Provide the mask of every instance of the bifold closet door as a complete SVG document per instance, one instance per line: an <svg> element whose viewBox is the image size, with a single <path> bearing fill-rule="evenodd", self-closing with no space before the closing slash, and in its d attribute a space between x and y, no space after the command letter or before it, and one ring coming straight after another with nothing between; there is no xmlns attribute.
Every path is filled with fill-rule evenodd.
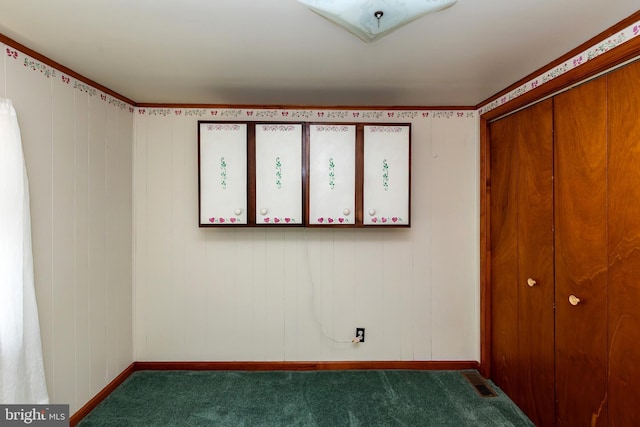
<svg viewBox="0 0 640 427"><path fill-rule="evenodd" d="M490 124L490 202L492 351L491 364L492 379L520 406L536 425L545 426L554 424L554 327L553 222L553 100L547 100Z"/></svg>
<svg viewBox="0 0 640 427"><path fill-rule="evenodd" d="M607 139L606 78L600 78L554 97L555 170L554 189L555 202L555 263L556 315L555 329L556 349L556 417L558 426L607 426L607 380L606 375L607 341Z"/></svg>
<svg viewBox="0 0 640 427"><path fill-rule="evenodd" d="M608 397L610 426L640 426L640 118L640 61L611 73L608 77L609 145L608 180L608 208L609 296L608 300L609 320L608 330L609 354Z"/></svg>

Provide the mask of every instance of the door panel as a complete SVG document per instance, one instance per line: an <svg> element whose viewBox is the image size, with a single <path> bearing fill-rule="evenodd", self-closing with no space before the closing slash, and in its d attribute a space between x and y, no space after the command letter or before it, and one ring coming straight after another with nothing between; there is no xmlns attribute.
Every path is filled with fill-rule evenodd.
<svg viewBox="0 0 640 427"><path fill-rule="evenodd" d="M247 125L239 123L224 123L202 122L199 126L199 181L200 203L200 226L211 225L230 225L247 224Z"/></svg>
<svg viewBox="0 0 640 427"><path fill-rule="evenodd" d="M554 367L553 328L553 304L554 294L553 271L553 215L552 174L553 170L552 131L552 101L548 100L490 124L491 164L490 188L491 248L492 378L537 425L552 425L554 418L554 400L553 381ZM532 288L528 284L529 277L537 282Z"/></svg>
<svg viewBox="0 0 640 427"><path fill-rule="evenodd" d="M518 288L512 285L517 282L517 203L516 196L517 178L517 120L507 116L507 118L490 124L490 180L490 234L491 250L490 254L491 284L491 369L493 381L497 384L513 399L517 399L518 385L516 374L518 331Z"/></svg>
<svg viewBox="0 0 640 427"><path fill-rule="evenodd" d="M518 278L517 284L519 295L519 347L520 399L518 403L537 426L551 426L554 421L554 326L553 225L553 111L552 100L547 100L521 111L519 115L518 151L519 179L517 190L518 204ZM529 278L537 283L529 287Z"/></svg>
<svg viewBox="0 0 640 427"><path fill-rule="evenodd" d="M309 202L308 225L333 225L354 226L356 221L355 216L356 184L356 125L311 124L309 132Z"/></svg>
<svg viewBox="0 0 640 427"><path fill-rule="evenodd" d="M601 78L556 96L554 101L555 151L555 220L556 354L556 376L557 426L607 426L606 381L607 321L607 214L606 210L607 154L606 78ZM569 295L576 295L581 300L575 307L569 303Z"/></svg>
<svg viewBox="0 0 640 427"><path fill-rule="evenodd" d="M411 127L407 125L374 125L364 127L364 155L363 224L368 225L409 225L410 175L410 133Z"/></svg>
<svg viewBox="0 0 640 427"><path fill-rule="evenodd" d="M303 199L302 188L302 145L303 125L298 123L279 124L275 123L264 123L255 125L255 170L256 202L255 223L268 225L303 224L302 212Z"/></svg>
<svg viewBox="0 0 640 427"><path fill-rule="evenodd" d="M609 200L608 209L609 231L608 236L609 272L609 328L608 332L609 348L609 372L608 381L609 422L611 426L623 426L640 425L640 363L640 267L640 120L640 90L637 85L640 80L640 63L636 62L610 74L608 78L609 143L608 184Z"/></svg>

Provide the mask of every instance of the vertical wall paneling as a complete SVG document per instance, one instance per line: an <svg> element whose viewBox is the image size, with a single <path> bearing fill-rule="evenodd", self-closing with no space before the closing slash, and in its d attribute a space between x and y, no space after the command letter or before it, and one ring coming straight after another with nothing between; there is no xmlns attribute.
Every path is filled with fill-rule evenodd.
<svg viewBox="0 0 640 427"><path fill-rule="evenodd" d="M134 300L133 319L134 337L137 339L134 346L134 360L145 360L147 343L146 332L146 316L145 305L140 301L145 301L149 298L148 291L149 287L137 285L147 282L147 273L148 269L147 260L147 205L146 200L136 198L133 207L134 226L133 241L133 259L134 265L133 284ZM135 166L133 170L133 195L145 193L147 182L147 138L148 116L136 114L134 125L134 138L133 161ZM185 315L194 312L184 309ZM197 218L194 213L194 222ZM187 165L182 165L185 170Z"/></svg>
<svg viewBox="0 0 640 427"><path fill-rule="evenodd" d="M410 266L407 261L411 259L409 251L407 250L408 234L400 230L386 230L381 233L382 245L382 261L384 266L381 277L381 299L384 310L383 321L379 328L386 348L381 352L381 358L387 360L395 358L401 358L402 353L403 327L403 317L397 314L403 311L403 294L405 290L404 283L410 282L409 278Z"/></svg>
<svg viewBox="0 0 640 427"><path fill-rule="evenodd" d="M52 393L64 402L71 402L75 400L76 373L74 364L69 363L65 355L76 346L75 325L75 311L71 308L75 306L75 290L77 286L75 275L75 256L74 252L75 238L75 128L75 99L74 94L61 79L54 79L52 83L52 124L53 128L52 153L52 175L51 179L52 195L52 229L52 281L54 326L57 332L53 345L54 372L57 379L54 383Z"/></svg>
<svg viewBox="0 0 640 427"><path fill-rule="evenodd" d="M338 341L349 341L355 336L355 328L361 326L356 320L356 313L358 302L355 292L355 283L357 278L353 267L356 255L356 249L355 238L360 230L348 230L337 230L333 233L332 262L332 269L334 277L332 284L332 294L333 300L330 313L332 324L332 338ZM337 343L332 346L335 359L343 360L353 351L352 344Z"/></svg>
<svg viewBox="0 0 640 427"><path fill-rule="evenodd" d="M414 266L412 252L412 245L409 237L409 233L405 232L400 234L398 239L394 239L392 245L386 245L386 252L393 256L397 256L397 271L386 285L386 293L399 293L396 300L396 311L393 312L396 319L396 325L393 329L387 328L387 333L395 334L395 339L398 339L400 359L405 360L412 359L413 355L413 325L412 310L413 292L412 279Z"/></svg>
<svg viewBox="0 0 640 427"><path fill-rule="evenodd" d="M68 403L73 414L132 362L132 223L132 171L133 115L127 106L20 52L4 46L0 72L0 95L11 99L17 111L30 186L32 229L36 295L38 304L46 377L51 403Z"/></svg>
<svg viewBox="0 0 640 427"><path fill-rule="evenodd" d="M238 360L254 360L254 350L256 346L253 342L255 331L253 327L255 321L254 312L257 299L254 293L254 269L256 265L255 258L257 254L253 247L258 229L239 231L229 235L236 240L225 240L229 248L229 255L233 257L228 259L229 265L233 272L234 277L233 288L233 298L230 302L234 308L234 331L238 344L235 348ZM214 232L208 232L208 243L213 244L219 236ZM213 259L208 257L208 262L216 269L222 267ZM258 246L263 246L265 242L257 242Z"/></svg>
<svg viewBox="0 0 640 427"><path fill-rule="evenodd" d="M89 190L89 245L88 249L89 259L89 311L91 346L91 390L93 394L98 393L104 386L107 376L107 319L107 267L104 262L107 256L106 215L106 140L105 136L106 116L106 109L104 103L96 96L89 96L89 172L88 176Z"/></svg>
<svg viewBox="0 0 640 427"><path fill-rule="evenodd" d="M477 188L472 185L478 180L478 138L476 129L480 126L475 116L461 118L442 115L433 119L431 163L432 167L431 179L434 184L431 205L433 243L430 249L430 258L432 262L432 321L434 350L432 357L436 360L450 360L461 354L474 354L474 358L479 359L478 346L480 330L464 328L479 317L478 264L472 261L479 257L478 247L470 236L478 235L476 209L469 209L478 201ZM450 328L462 331L466 334L450 334ZM466 297L462 298L451 297L455 295Z"/></svg>
<svg viewBox="0 0 640 427"><path fill-rule="evenodd" d="M170 276L172 289L180 289L181 285L189 277L185 273L185 252L183 235L189 226L189 218L187 206L177 202L178 196L186 188L187 174L176 174L172 173L170 187L167 189L171 196L170 213L171 220L170 227L167 231L170 235L170 246L173 252L171 257ZM176 116L172 122L170 132L172 136L171 153L171 170L181 170L186 160L187 143L185 132L186 122L183 116ZM180 312L184 307L184 295L180 292L175 292L171 312ZM180 330L179 323L174 332L176 336L176 345L185 345L184 332Z"/></svg>
<svg viewBox="0 0 640 427"><path fill-rule="evenodd" d="M319 314L319 318L325 331L333 339L328 339L324 336L322 340L323 348L323 359L329 357L341 344L335 342L338 332L333 309L335 305L335 287L337 279L335 272L335 230L328 233L322 233L321 251L320 260L320 267L318 272L319 282L319 297L314 308L318 310ZM341 341L350 341L347 336Z"/></svg>
<svg viewBox="0 0 640 427"><path fill-rule="evenodd" d="M124 368L131 364L133 352L133 293L131 284L133 275L132 265L133 205L132 191L133 187L133 163L132 159L133 151L132 143L133 133L133 116L128 108L117 108L117 161L114 173L116 186L111 190L115 192L116 214L117 220L113 231L116 236L114 252L116 261L112 267L113 278L118 290L115 310L116 315L111 324L116 326L117 346L118 352L116 356L115 372L110 373L115 376L121 373Z"/></svg>
<svg viewBox="0 0 640 427"><path fill-rule="evenodd" d="M323 260L327 262L323 255L323 233L305 229L303 233L301 267L301 275L297 285L297 308L294 319L299 319L296 332L297 352L299 360L313 360L314 355L321 355L325 339L324 332L327 332L331 337L332 331L328 330L323 321L322 301L323 279L322 270Z"/></svg>
<svg viewBox="0 0 640 427"><path fill-rule="evenodd" d="M356 346L355 356L356 360L376 360L383 359L383 354L386 350L386 343L383 335L384 325L387 320L385 307L386 303L382 301L383 279L383 272L385 268L390 268L383 261L383 242L384 230L366 230L356 234L356 254L354 262L354 268L357 273L355 282L354 293L355 326L366 328L366 344Z"/></svg>
<svg viewBox="0 0 640 427"><path fill-rule="evenodd" d="M227 309L234 306L234 300L233 259L235 255L232 243L235 239L234 230L220 230L222 233L207 233L207 243L205 253L207 267L205 273L206 280L203 297L205 307L203 323L205 327L201 338L205 340L205 351L210 360L223 360L229 353L232 338L236 333L236 320L233 312ZM244 339L237 336L238 343Z"/></svg>
<svg viewBox="0 0 640 427"><path fill-rule="evenodd" d="M250 288L250 295L247 296L247 300L251 302L252 308L249 326L252 333L252 345L248 355L248 360L260 361L265 360L265 351L267 344L266 336L270 325L266 324L267 310L267 287L271 296L273 295L274 302L281 298L277 290L278 285L267 281L266 272L267 250L267 229L257 229L252 231L253 237L251 247L253 254L253 268L251 269Z"/></svg>
<svg viewBox="0 0 640 427"><path fill-rule="evenodd" d="M166 230L170 235L170 246L173 252L171 259L170 277L172 289L178 290L189 276L188 272L185 270L186 258L183 235L187 230L188 226L193 223L196 216L194 208L194 215L190 216L190 211L187 206L177 202L177 196L187 189L185 182L189 180L189 174L171 174L171 187L167 189L170 193L172 202L170 206L171 218L170 228ZM187 159L186 153L188 149L185 118L180 115L175 117L170 131L174 142L171 147L171 168L181 170ZM183 312L185 308L185 295L181 292L176 292L171 303L171 313ZM182 330L179 323L173 322L175 326L174 333L176 334L175 345L186 346L186 331Z"/></svg>
<svg viewBox="0 0 640 427"><path fill-rule="evenodd" d="M477 360L478 354L477 248L477 119L474 112L441 112L438 119L452 124L432 127L433 112L344 114L338 111L326 116L327 123L358 121L412 124L412 182L416 184L412 197L411 228L386 230L375 229L203 228L197 227L197 123L209 114L208 110L138 108L135 115L134 209L135 213L135 347L137 360L303 361L316 360ZM239 121L243 110L224 110L216 113L221 121ZM366 327L367 343L358 346L350 342L357 327ZM309 121L324 117L307 111L289 115L293 124L302 117ZM432 141L438 131L438 154L443 160L434 166ZM257 108L251 115L262 119L272 117ZM433 233L433 212L439 212L438 231ZM462 222L457 229L446 220L451 217ZM436 309L443 319L432 319ZM456 310L466 310L462 315L453 316Z"/></svg>
<svg viewBox="0 0 640 427"><path fill-rule="evenodd" d="M433 128L433 112L429 112L427 117L412 123L412 178L412 185L414 189L412 193L411 214L412 224L410 232L410 258L412 267L410 281L404 288L403 299L404 304L402 314L405 318L405 324L412 329L410 335L405 335L404 354L410 360L432 360L432 312L431 299L432 289L431 274L432 264L429 259L432 235L431 213L434 188L445 183L434 183L433 178L432 158Z"/></svg>
<svg viewBox="0 0 640 427"><path fill-rule="evenodd" d="M89 95L85 92L73 91L75 111L74 119L75 127L75 175L74 179L75 197L74 211L75 285L75 338L76 401L73 407L78 408L84 404L86 397L92 396L91 377L88 373L91 371L91 344L89 298L89 200L89 184L88 180L89 160Z"/></svg>
<svg viewBox="0 0 640 427"><path fill-rule="evenodd" d="M207 233L203 233L201 229L193 226L199 215L197 204L184 203L184 200L197 200L198 194L197 139L197 126L193 126L193 120L185 117L180 120L182 124L182 133L184 140L184 157L182 163L174 163L178 169L184 171L184 186L177 197L174 203L182 207L186 216L182 218L184 234L176 237L176 241L182 240L185 260L185 267L183 278L179 284L179 288L183 297L182 306L175 309L186 318L180 325L180 332L185 335L185 360L202 360L201 347L205 335L206 297L206 271L201 267L207 263ZM221 351L229 351L228 347L217 345ZM226 319L228 324L234 320L231 314ZM234 305L226 308L231 312ZM194 286L185 286L190 282Z"/></svg>
<svg viewBox="0 0 640 427"><path fill-rule="evenodd" d="M299 308L298 301L299 287L302 279L307 277L306 272L306 253L303 237L306 230L302 229L300 230L288 230L285 234L284 251L283 249L282 258L288 261L283 263L284 279L284 307L283 311L285 319L283 334L284 343L283 350L284 360L299 360L298 351L298 332L299 322L287 322L286 319L296 318Z"/></svg>
<svg viewBox="0 0 640 427"><path fill-rule="evenodd" d="M145 321L147 325L156 325L153 329L146 330L147 349L162 358L167 358L169 349L178 347L179 341L175 331L178 326L172 298L178 295L178 288L173 287L171 281L171 260L174 255L171 239L172 207L174 201L171 191L174 172L172 158L172 122L159 113L150 114L146 119L148 124L146 137L147 153L146 177L147 181L148 206L152 206L145 220L147 229L150 231L147 249L146 260L148 268L146 278L153 291L147 298L156 300L154 309L150 309L146 299L142 305L145 312Z"/></svg>
<svg viewBox="0 0 640 427"><path fill-rule="evenodd" d="M280 361L284 360L285 333L284 329L285 323L285 264L280 259L285 251L286 240L285 235L289 230L282 229L278 230L265 230L265 247L270 248L265 254L264 295L265 311L264 311L266 330L264 334L265 343L264 360L271 361Z"/></svg>
<svg viewBox="0 0 640 427"><path fill-rule="evenodd" d="M117 333L118 317L118 289L120 285L117 280L119 267L117 261L119 256L117 228L122 225L118 223L119 202L117 193L113 191L117 187L118 181L117 166L120 160L118 154L117 127L117 111L111 106L105 105L105 204L105 255L106 267L105 271L106 307L106 347L111 350L107 353L107 378L117 376L117 357L119 346Z"/></svg>

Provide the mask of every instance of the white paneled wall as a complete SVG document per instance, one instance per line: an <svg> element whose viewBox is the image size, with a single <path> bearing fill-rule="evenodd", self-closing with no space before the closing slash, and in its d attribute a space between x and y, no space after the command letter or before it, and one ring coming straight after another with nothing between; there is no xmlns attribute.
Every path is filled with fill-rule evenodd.
<svg viewBox="0 0 640 427"><path fill-rule="evenodd" d="M102 93L7 46L0 44L3 54L0 64L0 95L12 100L18 115L30 184L35 280L48 388L52 403L68 403L73 414L133 362L132 335L132 154L133 116L131 107Z"/></svg>
<svg viewBox="0 0 640 427"><path fill-rule="evenodd" d="M391 360L479 360L479 151L478 120L476 112L423 111L235 110L137 108L135 115L134 184L135 275L134 284L134 333L135 360L272 361ZM198 228L198 207L197 120L216 120L412 122L412 212L410 229L370 229L234 228ZM358 346L350 343L356 327L366 327L366 343Z"/></svg>

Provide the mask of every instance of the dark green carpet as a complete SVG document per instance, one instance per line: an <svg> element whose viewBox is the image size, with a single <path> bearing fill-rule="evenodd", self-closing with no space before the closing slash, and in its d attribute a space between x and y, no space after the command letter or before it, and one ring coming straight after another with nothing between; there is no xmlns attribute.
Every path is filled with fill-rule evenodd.
<svg viewBox="0 0 640 427"><path fill-rule="evenodd" d="M83 427L98 426L359 426L533 426L531 422L498 388L491 384L499 397L481 398L459 371L421 371L387 370L378 371L240 372L236 371L140 371L133 374L79 424Z"/></svg>

